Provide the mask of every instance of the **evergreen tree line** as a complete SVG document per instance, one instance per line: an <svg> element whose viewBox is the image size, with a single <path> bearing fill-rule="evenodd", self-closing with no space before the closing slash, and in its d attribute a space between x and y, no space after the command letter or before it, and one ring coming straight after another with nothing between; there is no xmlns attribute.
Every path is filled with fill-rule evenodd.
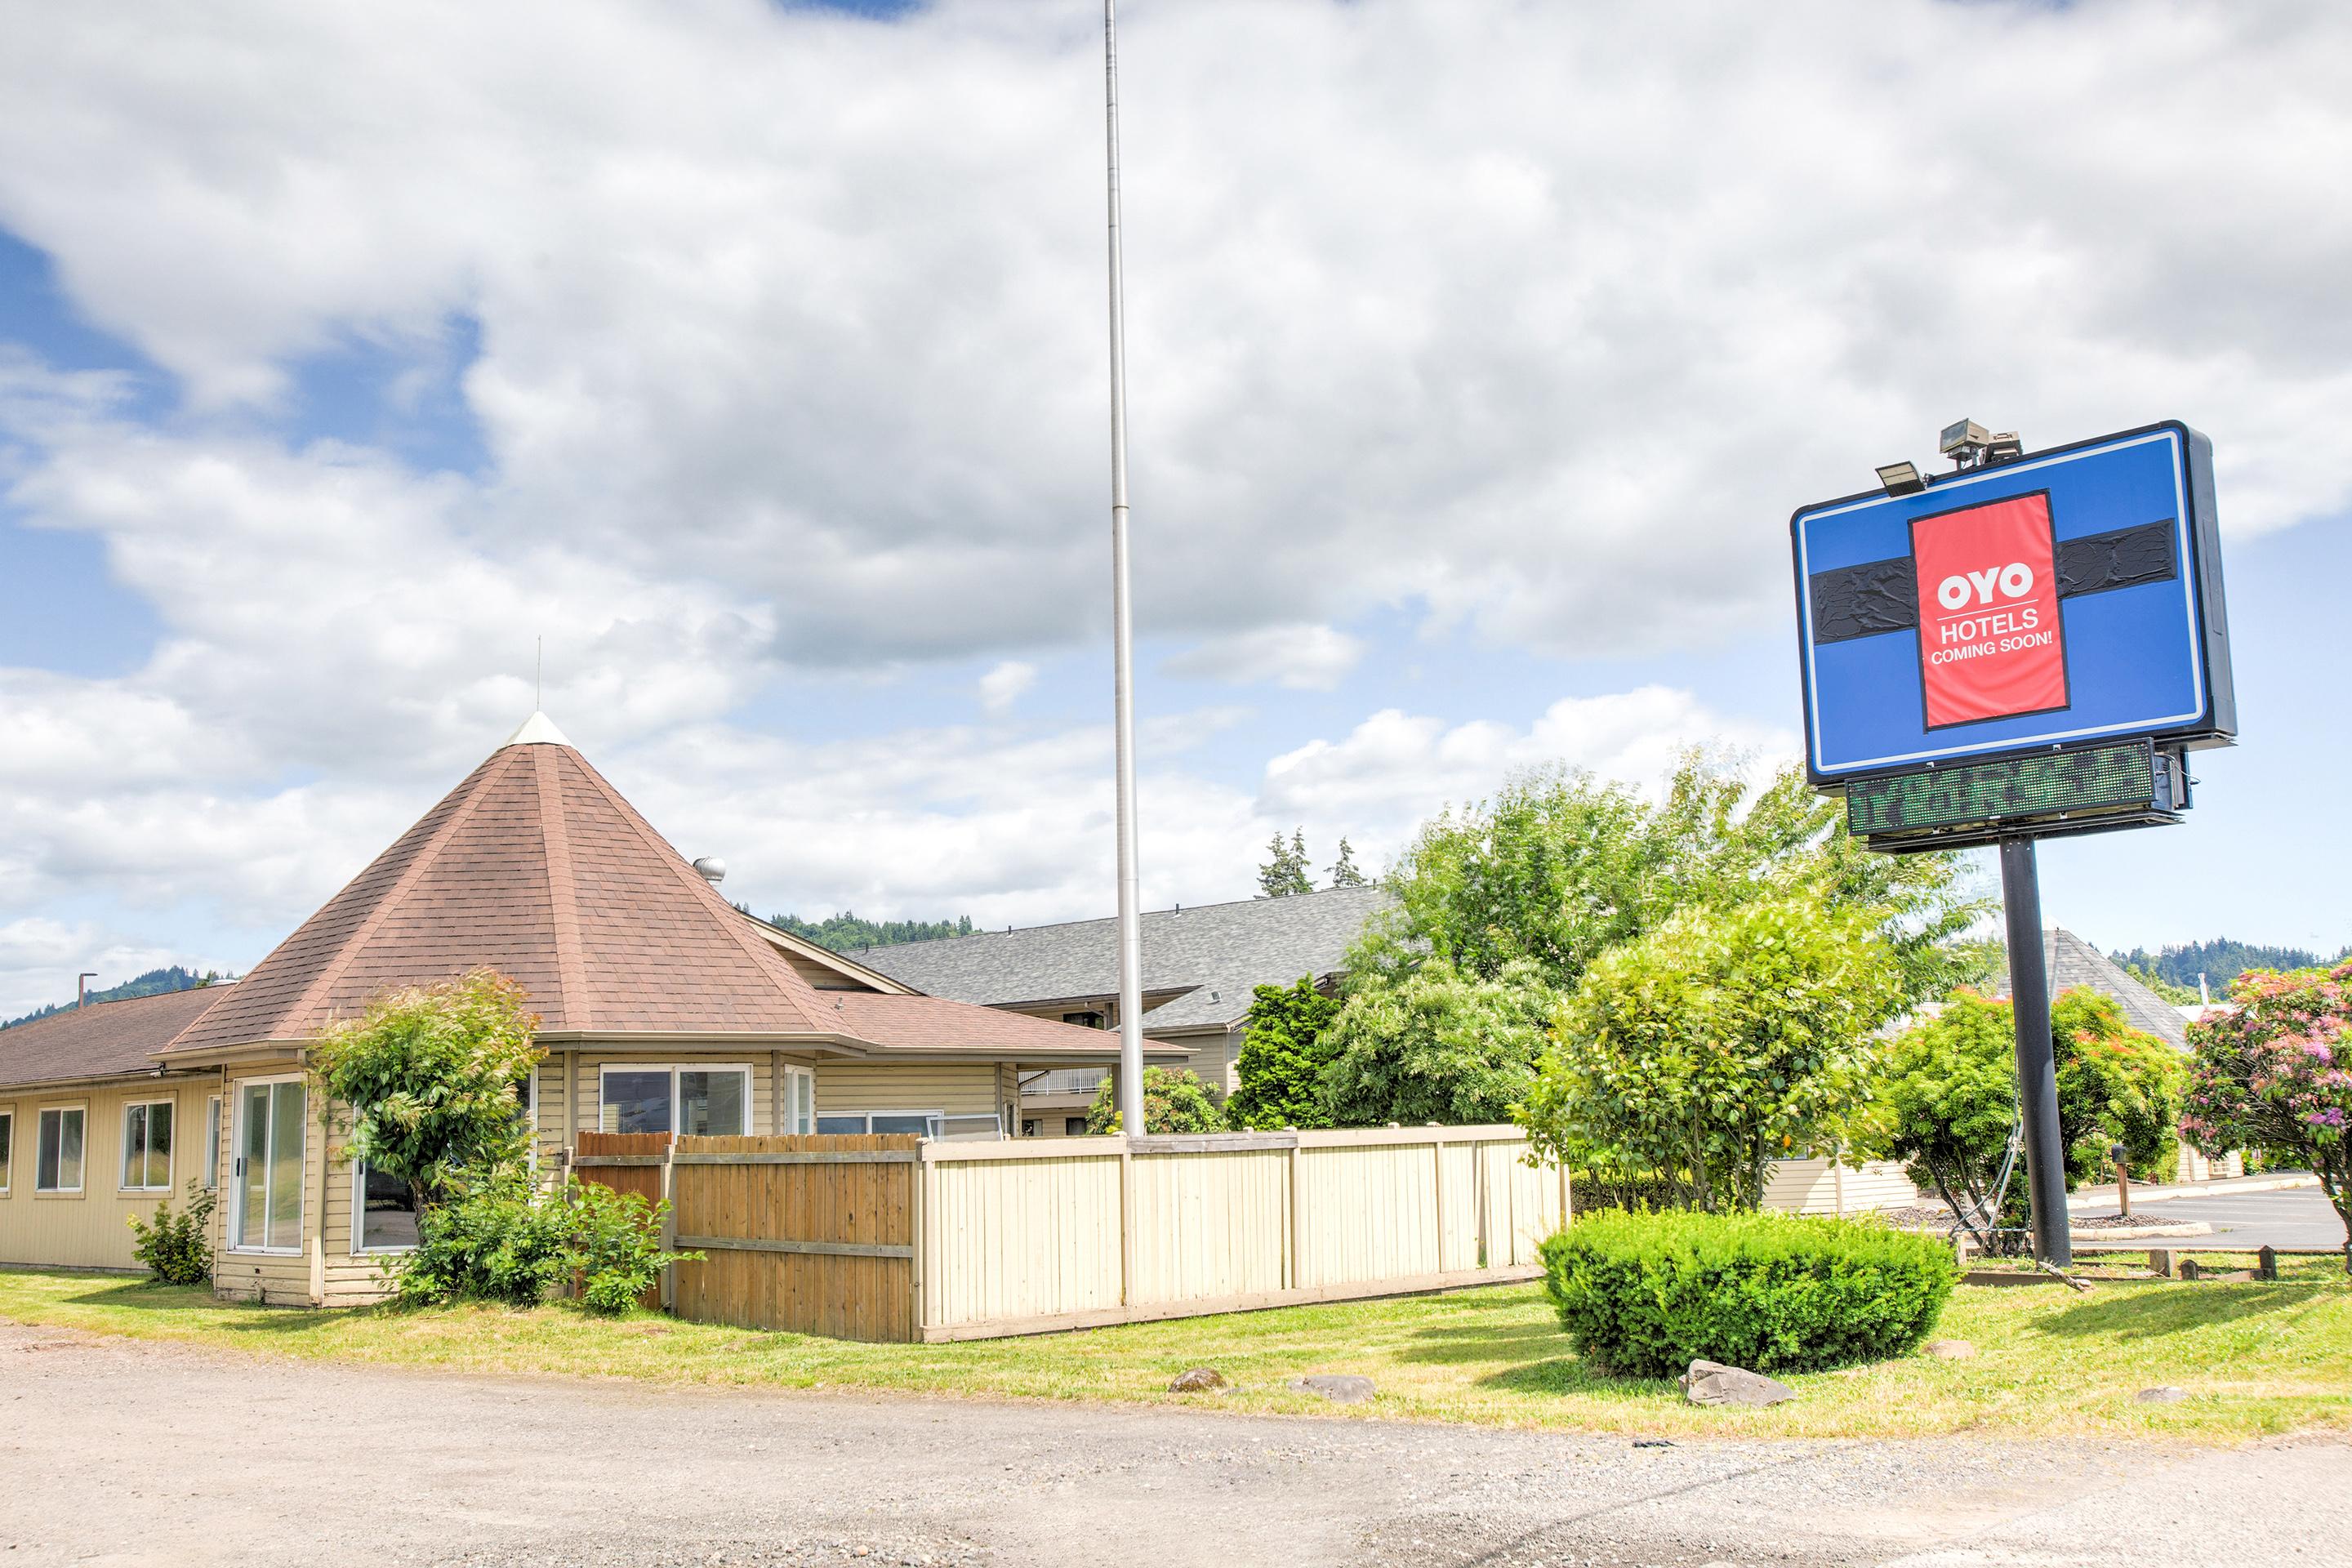
<svg viewBox="0 0 2352 1568"><path fill-rule="evenodd" d="M1257 868L1260 898L1294 896L1316 891L1311 858L1299 826L1286 842L1277 831L1269 841L1266 860ZM1343 834L1339 840L1335 862L1325 870L1332 889L1367 886L1370 880L1356 865L1349 839Z"/></svg>
<svg viewBox="0 0 2352 1568"><path fill-rule="evenodd" d="M2331 957L2297 947L2245 943L2226 937L2200 942L2168 945L2152 953L2141 947L2109 954L2116 963L2162 993L2173 988L2188 994L2174 1000L2195 1001L2199 977L2202 973L2213 996L2220 997L2238 976L2250 970L2292 971L2338 963L2352 955L2352 945Z"/></svg>
<svg viewBox="0 0 2352 1568"><path fill-rule="evenodd" d="M969 915L950 921L868 921L845 910L818 921L808 921L791 913L772 915L767 923L845 954L855 950L971 935L974 926ZM750 910L738 905L747 915Z"/></svg>
<svg viewBox="0 0 2352 1568"><path fill-rule="evenodd" d="M181 991L220 983L225 977L214 970L198 973L176 964L146 972L129 981L109 988L89 990L86 998L91 1003L111 1002ZM0 1023L0 1029L10 1028L74 1008L75 1003L49 1004L26 1015Z"/></svg>

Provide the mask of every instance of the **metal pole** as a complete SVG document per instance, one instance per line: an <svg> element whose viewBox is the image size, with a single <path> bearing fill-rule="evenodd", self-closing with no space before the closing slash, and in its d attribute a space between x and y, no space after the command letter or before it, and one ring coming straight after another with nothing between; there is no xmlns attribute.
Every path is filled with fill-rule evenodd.
<svg viewBox="0 0 2352 1568"><path fill-rule="evenodd" d="M2043 1264L2063 1268L2072 1261L2063 1142L2058 1115L2048 980L2042 941L2035 843L2030 837L2001 840L2000 857L2025 1158L2036 1256Z"/></svg>
<svg viewBox="0 0 2352 1568"><path fill-rule="evenodd" d="M1143 1110L1139 888L1132 694L1124 329L1115 0L1105 0L1111 438L1113 606L1115 653L1115 752L1120 1051L1118 1096L1122 1131L1131 1136L1147 1131Z"/></svg>

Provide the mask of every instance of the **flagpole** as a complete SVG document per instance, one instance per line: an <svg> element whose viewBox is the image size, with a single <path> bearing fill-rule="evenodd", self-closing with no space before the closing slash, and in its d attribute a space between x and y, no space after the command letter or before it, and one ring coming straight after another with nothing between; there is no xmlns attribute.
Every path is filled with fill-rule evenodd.
<svg viewBox="0 0 2352 1568"><path fill-rule="evenodd" d="M1118 1095L1122 1131L1131 1135L1147 1131L1143 1112L1139 910L1132 689L1124 327L1115 0L1105 0L1111 438L1113 610L1115 653L1115 752L1120 1048Z"/></svg>

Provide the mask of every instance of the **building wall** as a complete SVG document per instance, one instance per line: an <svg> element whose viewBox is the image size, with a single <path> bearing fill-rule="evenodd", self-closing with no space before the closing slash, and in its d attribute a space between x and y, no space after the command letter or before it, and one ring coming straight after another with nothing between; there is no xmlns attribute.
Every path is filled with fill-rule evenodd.
<svg viewBox="0 0 2352 1568"><path fill-rule="evenodd" d="M1011 1064L845 1061L768 1050L697 1051L635 1047L551 1054L539 1071L537 1123L543 1156L567 1144L565 1089L568 1066L572 1091L571 1127L584 1131L597 1130L601 1068L672 1064L749 1065L752 1082L748 1130L755 1136L775 1131L774 1087L778 1066L813 1068L815 1079L815 1112L820 1116L877 1111L936 1111L953 1116L1002 1114L1005 1102L1014 1100Z"/></svg>
<svg viewBox="0 0 2352 1568"><path fill-rule="evenodd" d="M216 1075L200 1079L173 1078L43 1091L0 1090L0 1111L13 1114L5 1193L0 1196L0 1262L138 1270L129 1217L149 1217L166 1197L176 1210L184 1205L188 1182L203 1174L205 1162L207 1100L221 1091ZM159 1100L173 1106L169 1190L128 1192L121 1187L125 1108ZM85 1110L83 1183L79 1194L37 1194L34 1190L39 1113L44 1108L78 1107Z"/></svg>

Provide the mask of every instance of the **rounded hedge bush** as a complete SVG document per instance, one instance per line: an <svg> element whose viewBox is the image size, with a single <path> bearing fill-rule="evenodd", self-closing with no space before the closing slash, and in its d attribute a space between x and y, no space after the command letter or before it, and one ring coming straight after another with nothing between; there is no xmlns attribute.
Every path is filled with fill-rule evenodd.
<svg viewBox="0 0 2352 1568"><path fill-rule="evenodd" d="M1938 1239L1864 1223L1781 1215L1602 1212L1580 1219L1542 1244L1549 1294L1579 1352L1618 1373L1663 1377L1681 1374L1696 1358L1763 1372L1815 1370L1906 1354L1930 1333L1958 1279L1953 1252Z"/></svg>

